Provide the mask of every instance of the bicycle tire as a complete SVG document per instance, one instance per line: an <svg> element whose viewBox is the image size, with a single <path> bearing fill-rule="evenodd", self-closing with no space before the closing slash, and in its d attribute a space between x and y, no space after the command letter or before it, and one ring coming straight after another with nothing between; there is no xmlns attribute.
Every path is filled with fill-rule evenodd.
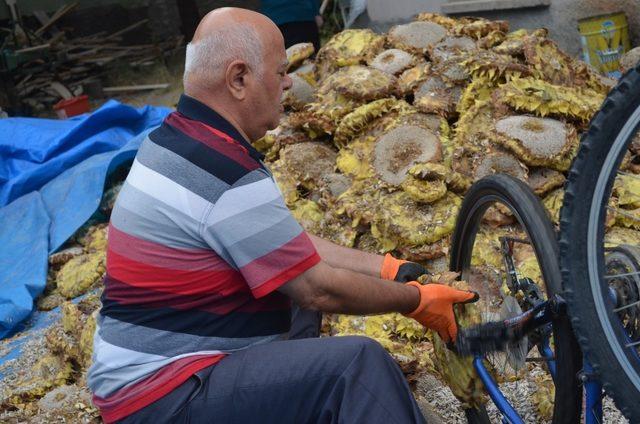
<svg viewBox="0 0 640 424"><path fill-rule="evenodd" d="M556 233L545 209L530 188L522 182L508 175L496 174L484 178L475 183L467 193L461 207L451 245L450 270L461 272L469 262L475 240L475 232L484 211L483 206L488 207L492 201L498 200L509 206L519 218L532 243L544 279L547 296L561 294L562 288L558 258L558 249ZM568 317L564 315L553 322L553 329L555 348L556 371L553 423L577 423L580 419L582 400L581 384L577 375L581 367L582 357Z"/></svg>
<svg viewBox="0 0 640 424"><path fill-rule="evenodd" d="M627 72L605 100L600 111L593 117L589 130L583 135L579 150L570 170L565 189L565 197L560 219L561 235L559 243L560 249L561 273L573 326L580 345L591 363L597 378L602 382L605 390L613 399L619 409L632 422L640 422L640 409L636 406L640 393L640 363L636 363L635 379L623 365L608 337L616 337L601 320L603 310L598 308L593 290L596 284L605 284L591 279L593 272L589 270L590 262L596 259L598 269L604 269L604 254L595 256L589 253L594 247L589 246L590 225L598 224L591 218L595 213L594 205L602 212L606 209L613 181L609 181L599 203L596 199L597 182L608 165L619 167L624 149L615 164L610 153L616 149L616 141L628 122L640 113L640 66ZM603 224L599 231L599 236L604 236ZM605 311L610 320L613 316Z"/></svg>

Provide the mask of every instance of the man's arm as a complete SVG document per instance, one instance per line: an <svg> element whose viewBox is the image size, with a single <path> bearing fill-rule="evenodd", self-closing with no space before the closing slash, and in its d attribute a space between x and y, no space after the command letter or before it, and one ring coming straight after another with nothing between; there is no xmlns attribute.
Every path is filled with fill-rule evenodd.
<svg viewBox="0 0 640 424"><path fill-rule="evenodd" d="M358 315L392 312L400 312L416 320L423 325L436 331L445 342L456 340L457 326L453 309L454 304L474 302L478 299L477 293L456 289L440 284L430 284L422 285L415 281L403 284L382 280L351 271L332 267L322 261L282 286L278 290L293 299L301 308L320 311Z"/></svg>
<svg viewBox="0 0 640 424"><path fill-rule="evenodd" d="M419 290L414 287L372 277L356 272L336 267L323 261L316 265L282 286L278 290L288 296L303 309L316 310L324 312L360 315L392 312L409 313L418 307L420 300Z"/></svg>
<svg viewBox="0 0 640 424"><path fill-rule="evenodd" d="M374 277L379 278L384 257L380 255L369 253L354 249L341 246L308 233L308 234L321 258L331 267L340 268L368 275Z"/></svg>

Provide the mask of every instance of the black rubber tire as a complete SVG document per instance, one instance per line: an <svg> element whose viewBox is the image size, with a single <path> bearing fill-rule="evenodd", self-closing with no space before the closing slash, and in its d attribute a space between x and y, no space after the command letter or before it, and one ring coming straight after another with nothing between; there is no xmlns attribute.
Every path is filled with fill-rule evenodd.
<svg viewBox="0 0 640 424"><path fill-rule="evenodd" d="M547 296L561 293L561 281L558 258L558 249L556 233L545 209L530 188L522 182L508 175L496 174L484 178L475 183L467 193L462 204L451 243L450 270L460 272L469 265L478 225L486 208L496 201L507 205L520 220L534 248L545 283ZM553 327L556 362L555 395L554 404L553 423L576 423L580 421L582 394L578 373L582 365L582 356L570 324L569 318L565 316L553 321Z"/></svg>
<svg viewBox="0 0 640 424"><path fill-rule="evenodd" d="M600 320L591 288L588 253L588 235L589 221L596 184L615 140L627 121L640 106L640 65L628 72L611 92L592 121L588 132L583 135L580 148L571 168L566 184L564 201L560 220L561 236L559 241L561 257L561 273L573 326L580 344L605 389L625 416L633 423L640 422L640 392L630 377L626 374L608 342L605 331ZM611 180L599 206L599 211L606 211L604 202L608 200L611 190ZM599 248L597 264L599 269L603 270L603 250ZM600 225L597 240L602 240L605 225ZM640 363L637 363L637 375L640 380ZM615 165L618 170L622 155ZM609 319L613 319L613 312L609 312Z"/></svg>

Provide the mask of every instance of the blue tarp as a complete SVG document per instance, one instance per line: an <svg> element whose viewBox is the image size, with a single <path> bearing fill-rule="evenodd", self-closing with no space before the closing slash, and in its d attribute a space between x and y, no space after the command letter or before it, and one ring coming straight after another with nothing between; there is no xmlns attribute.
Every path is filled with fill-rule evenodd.
<svg viewBox="0 0 640 424"><path fill-rule="evenodd" d="M56 250L87 221L96 210L101 200L105 179L112 170L133 158L141 141L149 129L158 125L169 112L167 108L146 107L137 109L111 100L94 113L65 121L24 118L12 118L0 120L0 206L6 205L0 209L0 338L4 338L19 329L19 324L31 314L34 299L43 291L46 281L48 255Z"/></svg>

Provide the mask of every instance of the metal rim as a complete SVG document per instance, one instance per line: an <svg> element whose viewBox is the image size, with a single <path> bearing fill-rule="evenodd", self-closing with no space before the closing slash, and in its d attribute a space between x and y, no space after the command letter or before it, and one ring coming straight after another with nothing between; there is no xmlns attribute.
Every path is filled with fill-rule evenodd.
<svg viewBox="0 0 640 424"><path fill-rule="evenodd" d="M627 121L613 143L606 157L596 183L592 199L587 230L587 250L589 285L594 303L595 310L610 347L619 364L634 386L640 391L640 380L638 372L630 361L616 334L617 330L613 328L609 315L609 309L606 304L607 300L603 295L601 275L600 271L603 261L603 247L598 239L598 235L606 213L606 207L601 209L602 202L606 194L610 179L611 173L618 161L618 157L627 146L627 141L632 138L640 124L640 105Z"/></svg>

